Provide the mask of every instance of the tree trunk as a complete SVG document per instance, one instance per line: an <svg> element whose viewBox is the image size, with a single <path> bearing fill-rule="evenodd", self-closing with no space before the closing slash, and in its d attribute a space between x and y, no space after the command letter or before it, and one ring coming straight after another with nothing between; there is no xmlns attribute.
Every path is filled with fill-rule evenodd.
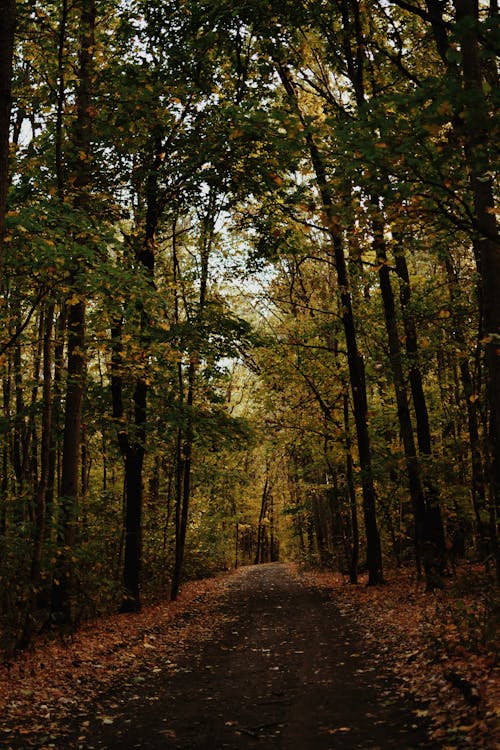
<svg viewBox="0 0 500 750"><path fill-rule="evenodd" d="M112 347L111 388L113 417L117 425L119 446L124 462L124 553L122 573L124 591L120 609L120 613L139 611L141 607L140 592L140 575L142 552L142 513L143 485L142 474L144 455L144 430L146 399L146 385L140 377L137 381L134 392L135 414L135 422L139 431L132 442L123 421L124 417L123 392L123 374L124 366L122 348L123 319L115 321L111 331Z"/></svg>
<svg viewBox="0 0 500 750"><path fill-rule="evenodd" d="M364 360L358 349L353 311L341 229L334 208L334 204L322 158L311 134L306 128L306 123L299 106L295 89L286 70L282 65L278 65L278 72L284 87L295 108L304 129L311 161L320 193L325 216L325 226L331 241L335 265L342 312L342 321L346 343L348 364L360 463L363 500L363 510L367 549L368 585L377 585L383 583L382 560L381 547L376 515L376 496L373 478L370 440L368 426L368 413Z"/></svg>
<svg viewBox="0 0 500 750"><path fill-rule="evenodd" d="M411 418L405 376L403 369L400 339L396 317L396 308L387 259L386 245L384 237L384 226L377 216L373 221L374 248L377 255L377 261L380 265L379 272L380 285L388 343L390 365L396 398L398 418L401 438L403 443L408 480L414 518L414 538L416 562L418 571L421 567L423 544L423 533L425 522L425 498L422 485L420 465L417 455Z"/></svg>
<svg viewBox="0 0 500 750"><path fill-rule="evenodd" d="M346 263L344 255L342 237L333 210L333 203L328 186L325 172L319 152L309 137L313 165L322 197L323 206L327 216L328 230L332 241L342 313L342 319L346 344L354 415L361 472L361 478L363 497L363 509L367 548L368 581L369 585L376 585L383 582L381 549L376 514L376 498L371 465L371 450L368 426L368 410L366 390L364 360L358 349L354 319Z"/></svg>
<svg viewBox="0 0 500 750"><path fill-rule="evenodd" d="M474 205L475 227L479 249L483 337L488 378L487 387L487 398L490 415L489 436L489 471L491 491L491 507L497 515L500 511L500 286L500 246L495 211L493 173L490 152L494 137L483 87L483 78L478 30L478 10L476 0L454 0L457 23L461 24L460 35L461 65L464 89L462 126L465 137L465 153ZM498 579L500 580L500 550L496 539L494 539Z"/></svg>
<svg viewBox="0 0 500 750"><path fill-rule="evenodd" d="M5 430L2 439L2 474L0 482L0 535L4 536L7 531L8 518L7 509L7 504L9 495L10 451L10 434L8 430ZM2 380L2 395L3 399L2 410L2 415L7 425L10 421L11 415L11 360L9 356L7 371Z"/></svg>
<svg viewBox="0 0 500 750"><path fill-rule="evenodd" d="M263 550L264 528L264 521L266 513L269 484L269 468L267 465L265 480L261 498L257 537L257 545L254 564L258 564L263 562Z"/></svg>
<svg viewBox="0 0 500 750"><path fill-rule="evenodd" d="M0 292L3 292L3 243L5 231L5 219L7 208L7 194L9 183L9 150L12 72L13 55L16 20L16 0L0 0Z"/></svg>
<svg viewBox="0 0 500 750"><path fill-rule="evenodd" d="M304 534L304 526L303 501L299 491L298 463L296 449L294 448L288 458L287 467L287 481L291 504L295 509L292 516L293 522L294 534L298 537L300 550L302 557L305 557L306 548Z"/></svg>
<svg viewBox="0 0 500 750"><path fill-rule="evenodd" d="M346 472L347 494L349 501L351 528L351 553L349 569L349 575L350 583L357 584L358 580L359 550L359 533L357 503L354 479L354 473L351 439L351 431L349 417L349 401L347 393L344 393L343 400L343 410L344 426L346 438L345 449Z"/></svg>
<svg viewBox="0 0 500 750"><path fill-rule="evenodd" d="M55 573L52 606L52 617L60 624L69 625L74 623L74 614L71 602L74 584L73 567L71 559L76 540L78 512L79 477L83 391L86 363L84 352L85 340L85 302L81 301L70 306L68 311L67 378L63 440L61 478L59 500L59 516L58 523L61 530L62 547L58 554L58 562Z"/></svg>
<svg viewBox="0 0 500 750"><path fill-rule="evenodd" d="M16 503L16 516L19 521L23 519L24 497L23 493L24 487L24 477L22 468L23 462L23 447L26 441L25 407L24 398L23 371L21 353L21 343L19 338L15 341L13 356L13 373L15 401L15 415L12 454L13 467L16 480L16 490L17 494ZM21 315L20 305L17 299L14 299L12 305L16 321L20 321Z"/></svg>
<svg viewBox="0 0 500 750"><path fill-rule="evenodd" d="M176 543L175 560L171 590L171 599L176 600L181 582L191 494L191 478L194 434L193 409L195 398L195 390L199 364L199 353L195 350L190 355L188 374L186 405L186 427L180 437L180 451L178 455L179 469L182 469L180 476L182 483L182 490L179 484L176 511ZM215 223L215 207L216 193L213 188L210 194L207 212L205 216L201 240L200 257L200 285L198 299L198 309L195 322L200 330L203 324L208 282L208 265L213 240ZM173 253L174 283L182 282L176 245L176 230L174 224L173 239ZM179 390L181 405L184 399L182 366L180 362L178 368ZM177 293L175 299L175 320L179 323L179 307Z"/></svg>
<svg viewBox="0 0 500 750"><path fill-rule="evenodd" d="M67 309L64 305L58 316L56 336L54 348L54 366L53 389L52 418L52 430L50 440L50 446L48 475L46 493L47 523L50 524L53 513L55 494L59 496L60 488L58 467L60 463L60 438L61 426L62 376L64 365L64 345L66 336L67 320Z"/></svg>
<svg viewBox="0 0 500 750"><path fill-rule="evenodd" d="M183 540L181 528L184 475L184 466L182 446L183 446L183 431L179 428L177 436L176 467L176 490L175 513L175 547L174 566L170 594L170 600L176 600L180 586L180 580L184 557L184 552L185 536Z"/></svg>
<svg viewBox="0 0 500 750"><path fill-rule="evenodd" d="M54 577L52 612L53 618L61 624L74 625L75 619L72 603L74 584L74 567L72 559L77 530L82 428L82 411L84 384L86 373L85 334L86 303L80 268L76 265L72 268L70 284L72 298L67 304L67 375L59 511L59 526L63 546L58 552L58 560ZM88 188L90 181L90 156L92 117L90 112L96 14L95 0L83 0L80 12L80 38L78 84L73 146L77 155L72 164L74 192L73 201L74 207L84 212L88 204Z"/></svg>
<svg viewBox="0 0 500 750"><path fill-rule="evenodd" d="M45 323L45 310L41 308L38 319L38 335L33 347L33 369L31 395L26 433L26 439L23 451L22 474L28 481L30 485L29 490L32 499L28 504L28 517L33 529L36 524L35 517L36 513L34 500L38 483L38 434L35 414L40 384L40 372L43 353L43 347Z"/></svg>
<svg viewBox="0 0 500 750"><path fill-rule="evenodd" d="M432 458L432 445L429 419L421 372L418 363L418 342L415 322L410 309L411 295L409 274L401 241L395 252L396 269L400 280L400 297L405 333L405 344L409 362L409 378L416 420L418 445L420 455L428 459ZM425 513L422 533L424 566L428 585L430 589L442 586L441 577L446 567L446 544L440 506L439 490L434 480L428 476L428 469L423 471L423 484L425 495Z"/></svg>
<svg viewBox="0 0 500 750"><path fill-rule="evenodd" d="M471 455L471 468L472 484L471 489L472 503L476 521L478 554L484 559L492 552L490 537L491 532L488 528L485 515L487 510L486 483L480 433L477 402L478 398L469 364L469 360L463 326L463 319L460 308L460 296L458 282L450 258L446 257L445 263L451 302L450 306L453 324L453 335L459 351L459 367L461 383L466 404L469 439ZM459 399L459 404L463 404L463 399Z"/></svg>
<svg viewBox="0 0 500 750"><path fill-rule="evenodd" d="M193 405L194 395L194 383L196 374L195 365L190 362L188 376L188 390L186 403L188 411L187 422L185 430L179 430L178 443L178 468L176 514L176 535L175 558L170 597L174 602L178 595L182 576L189 511L189 506L191 491L191 477L193 430L191 410ZM183 390L182 381L179 388Z"/></svg>
<svg viewBox="0 0 500 750"><path fill-rule="evenodd" d="M140 611L141 606L140 592L142 551L142 528L143 472L144 448L137 443L129 447L125 457L125 533L124 544L123 577L124 594L120 609L121 613Z"/></svg>
<svg viewBox="0 0 500 750"><path fill-rule="evenodd" d="M185 494L184 489L186 468L184 458L184 429L180 426L177 433L176 462L176 491L175 514L175 553L170 594L170 600L175 601L179 592L183 568L187 525L183 525L183 518L187 518L185 506ZM174 315L176 324L180 324L180 311L178 285L180 278L179 258L177 252L177 235L176 222L174 221L172 237L172 255L174 290ZM185 390L182 362L178 362L177 368L178 384L178 395L180 408L184 410Z"/></svg>
<svg viewBox="0 0 500 750"><path fill-rule="evenodd" d="M141 610L141 598L140 594L142 554L143 498L144 489L143 468L145 454L148 387L146 377L141 374L136 378L133 396L134 410L134 433L133 440L123 423L124 410L123 401L123 370L125 365L122 354L123 319L116 321L111 331L112 343L112 377L111 381L113 416L117 423L119 447L125 464L124 493L124 524L125 528L123 570L123 596L120 608L121 613ZM144 240L136 254L136 258L146 273L150 287L154 289L155 238L161 211L161 206L158 196L157 172L161 164L161 144L155 142L156 151L145 187L146 197L146 212ZM147 303L141 301L140 338L142 349L142 355L145 369L149 340L149 316L147 312Z"/></svg>
<svg viewBox="0 0 500 750"><path fill-rule="evenodd" d="M36 489L34 500L35 517L33 546L30 571L30 589L21 632L16 645L20 648L24 648L30 643L35 623L34 612L41 580L42 564L42 556L46 532L47 508L47 487L49 479L52 424L52 337L55 305L51 302L47 309L45 320L43 338L43 405L41 435L40 464L40 476Z"/></svg>

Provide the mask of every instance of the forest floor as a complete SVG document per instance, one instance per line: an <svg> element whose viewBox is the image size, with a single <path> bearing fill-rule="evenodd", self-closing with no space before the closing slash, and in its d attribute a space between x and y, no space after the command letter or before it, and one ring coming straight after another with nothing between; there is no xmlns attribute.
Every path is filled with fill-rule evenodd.
<svg viewBox="0 0 500 750"><path fill-rule="evenodd" d="M57 748L63 750L163 749L206 750L261 748L288 750L390 750L447 749L492 750L497 747L500 689L493 650L495 624L489 595L468 594L478 587L457 580L441 593L429 595L408 575L399 572L394 581L378 589L348 586L336 574L301 571L294 565L274 564L243 568L229 575L185 585L178 601L145 608L142 613L108 617L84 626L73 637L36 643L33 649L0 666L0 747L17 750Z"/></svg>

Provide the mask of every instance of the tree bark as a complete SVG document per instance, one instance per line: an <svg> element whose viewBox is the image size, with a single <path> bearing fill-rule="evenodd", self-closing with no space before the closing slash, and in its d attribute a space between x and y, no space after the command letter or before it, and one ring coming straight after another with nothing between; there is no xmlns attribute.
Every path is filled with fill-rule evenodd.
<svg viewBox="0 0 500 750"><path fill-rule="evenodd" d="M452 266L451 259L447 256L445 263L449 289L453 324L453 335L459 350L459 367L463 396L458 402L463 405L463 398L466 403L467 419L471 457L471 491L472 501L476 522L478 552L484 560L491 552L491 531L485 517L487 509L486 484L484 461L481 445L477 402L478 397L470 367L463 326L463 319L460 308L460 296L457 279Z"/></svg>
<svg viewBox="0 0 500 750"><path fill-rule="evenodd" d="M7 194L9 183L9 153L10 119L12 96L13 53L16 21L16 0L0 0L0 292L3 292L3 243L5 231L5 220L7 208Z"/></svg>
<svg viewBox="0 0 500 750"><path fill-rule="evenodd" d="M194 385L196 373L194 364L190 362L188 374L188 389L186 403L188 411L186 429L179 429L177 457L177 473L176 523L175 556L170 596L171 600L175 601L178 595L181 583L188 523L191 487L192 450L193 436L193 428L191 411L194 399ZM181 374L179 386L183 390Z"/></svg>
<svg viewBox="0 0 500 750"><path fill-rule="evenodd" d="M133 438L123 423L124 414L123 395L123 370L125 366L122 349L123 318L116 320L111 332L112 342L112 373L111 384L113 416L117 424L119 445L125 467L124 488L124 554L122 575L123 585L123 596L120 608L121 613L141 611L141 578L142 556L143 499L144 490L143 469L146 447L146 432L148 387L145 376L141 374L136 377L133 395L134 415ZM161 204L158 197L157 172L161 164L161 144L155 143L156 152L153 158L150 173L146 181L146 210L144 239L136 254L136 258L146 273L150 288L154 287L155 241L161 210ZM149 343L147 302L141 300L140 323L140 337L142 348L142 355L145 360Z"/></svg>
<svg viewBox="0 0 500 750"><path fill-rule="evenodd" d="M54 578L52 609L53 620L65 625L74 625L75 615L72 605L74 582L74 566L72 562L72 551L76 542L82 433L82 406L86 372L85 331L86 306L84 287L80 269L75 265L71 271L71 299L67 304L67 373L59 511L59 525L63 546L58 552L58 561ZM83 0L80 12L80 36L78 86L76 98L76 116L73 145L76 155L72 162L74 192L73 199L74 207L84 212L88 204L88 188L90 181L90 157L92 121L91 108L92 81L96 14L95 0Z"/></svg>
<svg viewBox="0 0 500 750"><path fill-rule="evenodd" d="M180 429L178 452L179 481L176 508L176 542L175 559L170 596L173 601L177 598L181 581L188 521L191 492L191 479L194 433L193 408L195 400L195 391L199 365L199 355L196 350L190 353L187 382L185 429ZM198 298L198 308L196 316L196 325L200 330L203 325L208 283L208 264L214 235L216 190L212 188L202 231L200 254L200 284ZM174 226L173 254L174 282L181 281L176 245L176 235ZM179 393L181 404L184 400L184 392L182 363L178 364ZM179 322L179 311L178 298L176 294L175 311L176 322Z"/></svg>
<svg viewBox="0 0 500 750"><path fill-rule="evenodd" d="M416 421L418 446L420 455L428 459L432 458L432 444L429 418L422 377L418 361L418 343L416 325L410 309L411 297L410 280L402 243L395 250L395 261L397 273L400 278L400 298L405 334L405 347L409 362L409 378ZM428 470L423 470L423 484L425 496L425 512L422 534L424 562L428 587L431 589L442 586L441 577L446 567L446 544L440 506L439 490L434 480L428 476Z"/></svg>
<svg viewBox="0 0 500 750"><path fill-rule="evenodd" d="M374 248L377 256L377 261L380 265L379 270L380 285L388 343L390 365L395 392L400 433L403 444L410 494L412 502L414 521L414 541L417 568L420 572L423 548L423 537L426 511L424 490L422 484L421 471L416 449L405 376L403 368L400 338L397 324L395 300L390 276L383 225L378 216L373 221Z"/></svg>
<svg viewBox="0 0 500 750"><path fill-rule="evenodd" d="M342 312L342 319L346 344L355 423L360 464L363 499L363 509L367 548L368 585L376 585L383 582L381 549L376 514L376 495L373 481L371 449L368 425L368 410L366 390L364 360L358 349L352 304L342 238L334 212L334 207L320 155L310 135L308 135L311 157L327 219L327 226L332 243Z"/></svg>
<svg viewBox="0 0 500 750"><path fill-rule="evenodd" d="M34 500L34 535L30 571L30 590L24 616L22 627L17 644L18 648L24 648L30 644L35 623L34 612L41 580L42 566L42 557L46 533L47 509L47 488L49 479L52 424L52 357L53 347L52 343L55 307L54 303L50 303L47 308L44 324L43 343L43 406L41 432L40 463L40 475L36 488Z"/></svg>
<svg viewBox="0 0 500 750"><path fill-rule="evenodd" d="M322 158L311 134L306 128L306 124L298 103L295 88L289 77L288 71L278 62L277 69L286 92L293 104L303 128L325 215L325 227L330 238L335 265L342 312L342 321L346 343L348 364L360 463L363 500L363 511L367 550L368 585L377 585L383 583L382 560L381 548L376 513L376 494L373 480L370 438L368 427L368 409L366 389L364 360L358 349L354 317L342 235L326 173Z"/></svg>
<svg viewBox="0 0 500 750"><path fill-rule="evenodd" d="M358 580L359 550L359 532L358 517L356 493L354 479L354 472L353 459L351 451L351 432L349 416L349 401L347 393L344 393L343 400L343 412L344 426L346 438L345 445L346 476L347 494L349 501L351 528L351 554L349 568L349 575L350 583L357 584Z"/></svg>
<svg viewBox="0 0 500 750"><path fill-rule="evenodd" d="M269 466L266 466L266 474L261 499L257 536L257 545L254 564L258 564L264 562L263 557L264 526L264 521L266 514L268 494L269 484Z"/></svg>
<svg viewBox="0 0 500 750"><path fill-rule="evenodd" d="M494 543L497 577L500 582L500 548L496 534L496 526L500 512L500 308L498 302L500 291L500 246L494 201L494 173L490 151L496 135L492 127L484 86L485 77L481 55L481 43L479 33L479 5L477 0L453 0L461 58L460 66L451 65L448 58L450 43L443 17L444 4L438 0L425 0L428 11L426 18L431 23L437 49L445 65L447 74L455 78L467 96L461 96L455 103L453 126L463 137L465 158L468 171L474 210L474 243L480 281L480 305L483 329L482 342L484 346L487 375L487 401L490 414L488 456L488 478L490 490L490 524L495 530ZM490 18L498 15L498 0L491 0L489 8ZM493 64L488 72L495 83L498 78L498 74Z"/></svg>
<svg viewBox="0 0 500 750"><path fill-rule="evenodd" d="M500 289L500 245L495 210L493 178L494 173L489 152L492 144L493 133L483 87L483 78L478 31L478 13L476 0L454 0L457 22L460 26L461 69L464 89L462 126L465 137L465 153L474 205L475 227L479 249L483 337L488 378L487 387L487 398L490 416L489 435L489 472L491 491L491 507L498 517L500 510ZM495 551L497 576L500 581L500 548L495 538Z"/></svg>

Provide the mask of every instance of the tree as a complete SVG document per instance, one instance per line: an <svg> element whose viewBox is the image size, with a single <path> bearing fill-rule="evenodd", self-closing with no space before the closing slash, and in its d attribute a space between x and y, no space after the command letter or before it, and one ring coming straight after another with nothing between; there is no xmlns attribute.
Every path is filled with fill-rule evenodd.
<svg viewBox="0 0 500 750"><path fill-rule="evenodd" d="M500 393L499 365L497 344L500 321L497 302L500 279L500 254L493 193L494 176L491 167L494 146L494 123L492 109L491 85L487 78L491 67L488 61L494 42L491 32L498 16L498 9L494 3L487 12L480 11L479 4L469 0L452 2L454 14L452 25L445 22L443 3L427 0L427 13L418 12L431 26L435 44L444 66L452 117L452 125L458 136L458 140L466 161L472 199L471 220L471 231L480 281L480 304L482 323L482 338L488 375L487 400L490 416L488 456L492 508L498 508L500 477L499 441L500 437L498 416ZM417 12L414 7L405 3L395 3L411 13ZM497 564L497 575L500 568L496 537L493 542Z"/></svg>
<svg viewBox="0 0 500 750"><path fill-rule="evenodd" d="M72 610L73 582L71 556L76 542L82 437L82 407L86 369L85 340L85 316L86 312L85 283L78 265L84 262L84 256L77 255L70 270L70 284L71 296L67 303L67 379L64 418L63 445L61 472L59 525L63 545L59 553L59 561L54 578L52 614L59 622L73 624L75 615ZM95 38L96 6L93 0L84 0L80 7L80 30L78 83L76 97L76 119L74 125L73 153L69 159L73 189L72 203L77 212L83 214L87 211L90 176L92 112L92 74ZM83 245L89 243L89 237L81 233L76 238Z"/></svg>
<svg viewBox="0 0 500 750"><path fill-rule="evenodd" d="M332 195L321 155L311 135L307 134L306 138L326 218L325 225L331 239L341 300L342 318L346 343L358 445L362 475L364 504L363 505L365 527L367 538L367 560L369 572L369 583L374 586L382 582L382 561L379 535L377 525L375 503L375 493L372 475L370 441L366 416L368 409L363 358L358 350L349 281L344 253L344 245ZM279 70L281 79L288 96L295 102L296 98L294 87L284 67L280 63ZM299 117L305 128L305 121L299 109Z"/></svg>
<svg viewBox="0 0 500 750"><path fill-rule="evenodd" d="M0 240L2 247L1 343L0 611L8 633L23 646L50 617L72 627L80 618L115 609L138 610L142 601L177 592L183 580L230 564L238 544L238 563L292 556L339 568L355 583L368 557L369 583L381 583L383 569L415 559L425 567L429 589L445 575L445 551L489 563L497 552L498 488L498 240L494 206L498 75L494 64L498 5L462 0L281 3L278 16L266 1L114 2L0 3L2 41L0 52Z"/></svg>
<svg viewBox="0 0 500 750"><path fill-rule="evenodd" d="M0 4L0 79L1 83L0 94L0 288L3 288L2 259L1 255L3 246L5 227L5 216L7 208L7 194L9 182L9 155L12 72L12 66L14 46L14 38L16 19L16 5L15 0L3 0Z"/></svg>
<svg viewBox="0 0 500 750"><path fill-rule="evenodd" d="M481 280L481 305L483 332L488 375L487 396L490 414L489 446L492 506L498 509L500 502L500 358L499 353L500 331L500 314L498 300L500 289L500 244L495 213L492 164L490 156L493 136L493 128L490 122L489 105L484 94L485 79L481 58L479 32L479 4L465 0L455 0L454 5L456 16L457 30L461 51L461 69L464 95L463 112L464 152L466 156L474 208L474 228L477 233L479 269ZM497 566L497 575L500 580L500 553L495 539L495 553Z"/></svg>

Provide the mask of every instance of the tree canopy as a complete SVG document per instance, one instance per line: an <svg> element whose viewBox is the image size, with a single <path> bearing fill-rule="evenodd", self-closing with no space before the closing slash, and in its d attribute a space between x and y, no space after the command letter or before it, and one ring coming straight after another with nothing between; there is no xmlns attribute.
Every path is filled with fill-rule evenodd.
<svg viewBox="0 0 500 750"><path fill-rule="evenodd" d="M429 589L438 588L458 557L480 561L500 575L497 534L500 484L500 252L494 199L498 148L498 11L497 2L317 0L283 3L188 0L96 0L15 2L0 2L0 365L2 378L0 516L0 608L9 644L26 645L39 628L53 624L74 627L83 618L114 609L138 611L144 597L176 596L182 581L241 563L300 558L347 572L352 582L366 569L369 584L379 585L392 565L415 565Z"/></svg>

